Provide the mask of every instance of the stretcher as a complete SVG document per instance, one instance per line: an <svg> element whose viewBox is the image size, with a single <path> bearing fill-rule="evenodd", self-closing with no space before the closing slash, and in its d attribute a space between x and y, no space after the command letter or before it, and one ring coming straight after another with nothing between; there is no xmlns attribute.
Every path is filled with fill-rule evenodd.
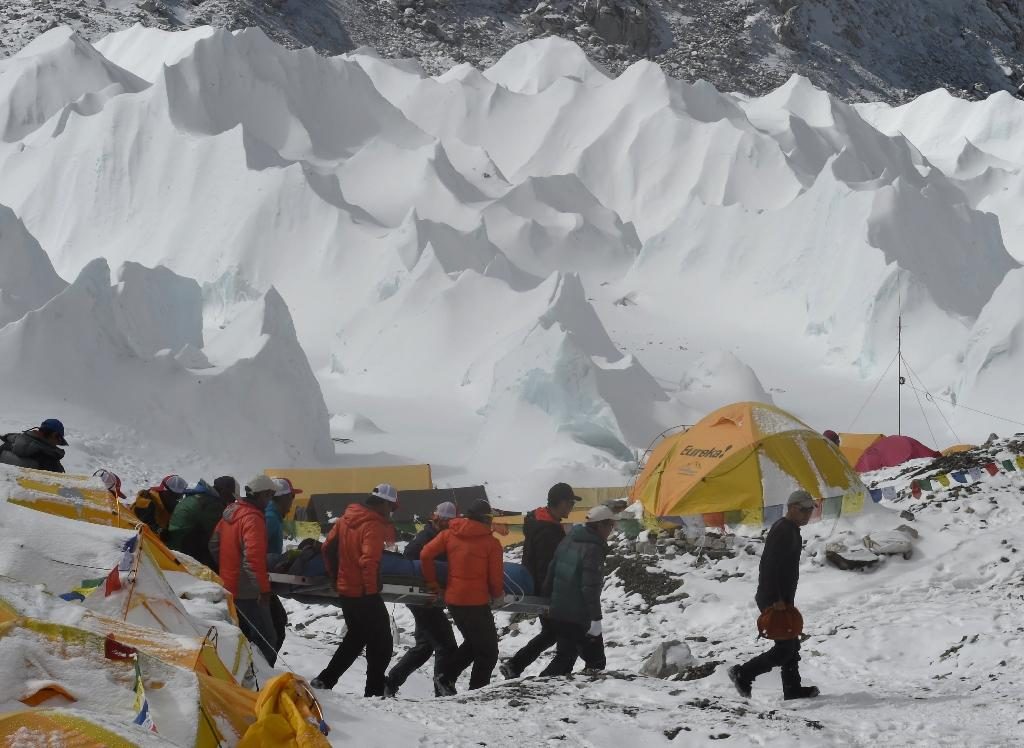
<svg viewBox="0 0 1024 748"><path fill-rule="evenodd" d="M308 604L337 604L339 597L337 590L328 577L311 577L285 574L269 573L274 594ZM381 595L385 601L404 604L427 605L436 602L435 596L425 587L422 579L414 576L396 576L384 575L382 579ZM530 615L542 615L546 613L550 602L548 598L506 593L503 603L493 607L497 611Z"/></svg>

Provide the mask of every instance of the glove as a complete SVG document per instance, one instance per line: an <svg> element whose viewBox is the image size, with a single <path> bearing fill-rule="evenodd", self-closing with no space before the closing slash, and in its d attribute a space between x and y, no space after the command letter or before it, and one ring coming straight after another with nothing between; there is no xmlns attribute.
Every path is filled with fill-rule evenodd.
<svg viewBox="0 0 1024 748"><path fill-rule="evenodd" d="M587 636L594 637L600 637L602 634L602 624L600 620L596 621L592 621L589 628L587 632Z"/></svg>

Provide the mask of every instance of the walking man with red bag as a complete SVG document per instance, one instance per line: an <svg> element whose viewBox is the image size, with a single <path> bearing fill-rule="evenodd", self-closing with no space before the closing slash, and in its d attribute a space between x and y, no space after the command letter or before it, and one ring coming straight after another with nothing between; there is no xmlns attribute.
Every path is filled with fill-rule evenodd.
<svg viewBox="0 0 1024 748"><path fill-rule="evenodd" d="M760 611L786 611L795 608L794 601L799 578L799 564L802 547L801 528L809 522L815 506L813 498L805 490L797 490L790 495L785 516L774 523L767 536L759 567L759 580L755 600ZM730 668L728 674L741 696L750 697L753 680L776 667L780 668L785 700L816 697L820 694L817 687L802 685L799 670L800 639L798 631L794 638L776 639L771 649L747 662Z"/></svg>

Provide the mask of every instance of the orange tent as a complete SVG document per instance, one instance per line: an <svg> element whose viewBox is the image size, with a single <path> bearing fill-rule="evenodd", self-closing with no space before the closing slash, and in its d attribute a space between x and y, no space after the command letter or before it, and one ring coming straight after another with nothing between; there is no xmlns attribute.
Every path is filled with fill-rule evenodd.
<svg viewBox="0 0 1024 748"><path fill-rule="evenodd" d="M839 451L852 467L856 464L865 451L885 435L881 434L850 433L839 433Z"/></svg>

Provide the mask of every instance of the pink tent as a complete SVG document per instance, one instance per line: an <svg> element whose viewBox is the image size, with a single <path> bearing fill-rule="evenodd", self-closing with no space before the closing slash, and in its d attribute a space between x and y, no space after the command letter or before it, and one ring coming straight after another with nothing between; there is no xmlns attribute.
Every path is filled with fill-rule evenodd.
<svg viewBox="0 0 1024 748"><path fill-rule="evenodd" d="M927 457L940 457L941 453L929 448L911 437L902 435L894 435L880 438L867 449L858 460L855 466L856 472L866 472L899 465L913 459Z"/></svg>

